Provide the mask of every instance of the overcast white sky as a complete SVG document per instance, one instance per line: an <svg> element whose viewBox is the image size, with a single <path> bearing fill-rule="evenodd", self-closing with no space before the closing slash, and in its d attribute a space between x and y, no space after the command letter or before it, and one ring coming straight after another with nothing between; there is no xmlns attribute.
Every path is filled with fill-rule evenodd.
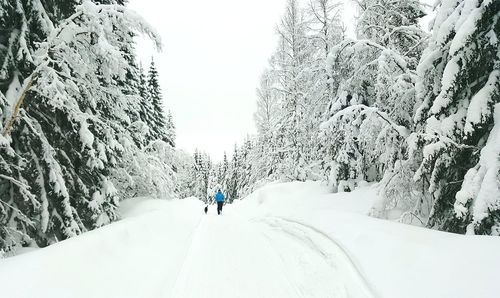
<svg viewBox="0 0 500 298"><path fill-rule="evenodd" d="M162 37L163 49L162 53L155 53L150 43L140 41L138 52L146 68L154 55L159 72L166 107L172 111L177 129L177 147L192 153L196 147L208 153L217 161L222 159L224 151L231 155L236 142L241 144L247 134L255 132L253 117L256 99L255 90L258 85L259 77L276 46L277 40L275 29L284 10L286 0L253 0L249 1L233 0L130 0L129 6L138 12L155 27ZM348 5L345 15L347 21L352 23L353 9Z"/></svg>

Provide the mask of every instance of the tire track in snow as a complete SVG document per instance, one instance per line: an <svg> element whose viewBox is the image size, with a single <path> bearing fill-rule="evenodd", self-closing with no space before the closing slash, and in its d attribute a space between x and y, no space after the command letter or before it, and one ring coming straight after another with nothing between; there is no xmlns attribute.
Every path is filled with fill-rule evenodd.
<svg viewBox="0 0 500 298"><path fill-rule="evenodd" d="M288 274L287 270L281 266L280 270L285 278L287 282L289 287L292 288L297 297L307 297L307 295L305 295L304 290L298 286L297 286L296 282L292 281ZM271 245L273 243L273 239L272 235L269 234L264 232L263 235ZM279 256L281 260L284 264L288 262L287 261L280 252L280 251L275 248L273 248L274 250ZM270 246L273 247L273 245Z"/></svg>
<svg viewBox="0 0 500 298"><path fill-rule="evenodd" d="M170 297L181 297L179 295L183 288L186 281L185 278L189 267L191 262L190 261L195 245L197 245L199 241L200 230L201 230L203 226L202 222L205 222L205 217L200 215L200 219L197 224L191 235L191 240L189 244L189 248L187 249L181 266L176 277L174 285L171 289L167 289L162 292L164 293L163 298Z"/></svg>
<svg viewBox="0 0 500 298"><path fill-rule="evenodd" d="M236 217L230 216L207 216L194 238L190 250L176 280L175 285L170 293L171 297L180 298L221 297L226 298L270 298L313 297L294 292L292 286L297 280L289 281L286 272L281 271L281 263L276 253L269 244L260 231L255 229L255 225ZM319 287L316 292L323 290ZM316 297L328 297L324 295Z"/></svg>
<svg viewBox="0 0 500 298"><path fill-rule="evenodd" d="M379 296L375 289L367 279L365 275L355 261L351 256L346 248L338 241L314 227L296 220L280 217L272 216L251 220L255 222L261 222L277 231L287 235L294 240L304 244L319 255L334 269L340 271L346 285L351 286L351 291L356 292L360 285L363 289L353 296L356 297L378 298ZM270 236L268 239L272 239ZM350 295L345 297L351 297Z"/></svg>

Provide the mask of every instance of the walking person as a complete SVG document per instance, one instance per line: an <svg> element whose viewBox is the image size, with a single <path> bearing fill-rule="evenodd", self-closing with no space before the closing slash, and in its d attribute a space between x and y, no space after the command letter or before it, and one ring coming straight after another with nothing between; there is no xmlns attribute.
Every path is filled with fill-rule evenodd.
<svg viewBox="0 0 500 298"><path fill-rule="evenodd" d="M217 210L219 216L221 214L224 203L225 198L221 190L219 188L215 196L215 199L217 203Z"/></svg>

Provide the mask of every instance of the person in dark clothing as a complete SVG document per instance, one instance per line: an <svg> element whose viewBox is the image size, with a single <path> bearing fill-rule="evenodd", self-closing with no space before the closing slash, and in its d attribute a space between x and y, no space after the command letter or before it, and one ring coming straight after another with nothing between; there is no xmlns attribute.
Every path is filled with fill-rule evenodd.
<svg viewBox="0 0 500 298"><path fill-rule="evenodd" d="M219 216L221 214L224 203L225 198L221 190L219 189L215 196L215 200L217 203L217 210Z"/></svg>

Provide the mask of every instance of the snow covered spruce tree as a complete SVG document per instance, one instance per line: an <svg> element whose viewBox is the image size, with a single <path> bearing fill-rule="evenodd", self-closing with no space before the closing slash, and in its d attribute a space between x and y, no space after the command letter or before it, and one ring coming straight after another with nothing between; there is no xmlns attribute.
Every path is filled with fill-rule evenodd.
<svg viewBox="0 0 500 298"><path fill-rule="evenodd" d="M149 96L146 75L141 63L137 68L135 73L131 74L130 83L136 87L135 89L136 93L139 97L138 106L136 112L138 115L138 119L134 119L133 123L131 126L131 130L135 139L136 144L139 146L147 146L150 141L152 141L151 132L150 126L154 124L152 117L153 113L153 108Z"/></svg>
<svg viewBox="0 0 500 298"><path fill-rule="evenodd" d="M226 152L224 152L223 159L219 166L218 179L219 183L225 193L228 188L227 181L227 179L229 171L229 160L228 160Z"/></svg>
<svg viewBox="0 0 500 298"><path fill-rule="evenodd" d="M194 177L192 178L195 182L195 196L205 201L205 202L209 202L211 198L209 195L209 183L212 171L213 164L208 154L195 150L194 157L194 172L193 170Z"/></svg>
<svg viewBox="0 0 500 298"><path fill-rule="evenodd" d="M175 129L176 129L174 121L173 116L170 110L169 109L166 120L166 137L168 141L169 139L169 144L173 147L175 147L176 133Z"/></svg>
<svg viewBox="0 0 500 298"><path fill-rule="evenodd" d="M153 140L161 140L169 144L173 147L174 145L173 135L171 135L171 130L174 128L170 128L169 129L163 106L162 95L158 77L158 72L155 65L154 60L152 60L148 73L147 83L148 89L148 97L152 110L149 117L151 123L150 128L150 138Z"/></svg>
<svg viewBox="0 0 500 298"><path fill-rule="evenodd" d="M0 250L8 250L17 245L23 240L30 239L29 234L32 234L35 222L30 218L32 214L29 207L34 206L38 208L42 205L31 190L28 181L23 175L23 167L24 159L13 149L10 136L6 131L11 125L11 120L16 102L22 90L22 81L30 75L34 67L34 59L33 54L36 49L36 44L43 41L54 29L54 23L74 12L74 5L59 7L54 2L43 6L37 1L1 1L0 6L0 23L1 27L0 50L0 90L2 133L0 149L2 162L0 184ZM42 203L47 203L44 199Z"/></svg>
<svg viewBox="0 0 500 298"><path fill-rule="evenodd" d="M239 153L237 145L235 146L231 161L229 164L229 169L226 177L227 181L226 183L227 187L226 191L227 201L231 202L238 198L240 189L240 184L239 180L241 176L240 162Z"/></svg>
<svg viewBox="0 0 500 298"><path fill-rule="evenodd" d="M165 142L165 138L154 134L154 129L157 128L156 114L163 111L156 110L153 105L148 87L146 76L141 66L137 65L134 53L134 35L128 35L128 40L124 40L124 46L121 50L130 65L123 82L119 82L124 96L126 96L128 104L126 111L128 117L122 117L122 124L126 129L126 133L120 135L120 142L123 147L120 158L111 172L111 178L117 189L120 198L125 199L140 196L148 196L156 198L171 198L177 195L173 192L176 188L175 162L178 161L177 153L170 142ZM166 124L166 131L169 135L170 140L174 141L175 135L173 119L170 115ZM156 80L158 83L158 75L156 71ZM157 92L161 91L158 85Z"/></svg>
<svg viewBox="0 0 500 298"><path fill-rule="evenodd" d="M240 167L239 171L238 196L233 198L234 199L243 197L251 193L254 189L254 185L256 181L252 181L253 177L252 173L253 171L253 165L255 164L257 156L254 153L254 141L249 137L247 137L239 151L239 163Z"/></svg>
<svg viewBox="0 0 500 298"><path fill-rule="evenodd" d="M194 159L192 155L185 152L181 150L176 150L174 155L175 159L173 164L173 168L176 174L175 187L175 193L180 199L191 197L196 195L195 192L196 185L195 184L195 174Z"/></svg>
<svg viewBox="0 0 500 298"><path fill-rule="evenodd" d="M155 134L158 125L157 116L165 117L160 105L160 110L154 108L150 90L148 86L146 77L141 67L136 65L134 56L127 55L130 59L130 68L127 72L127 76L122 88L124 93L128 98L129 105L127 109L129 117L123 124L130 135L122 135L120 141L123 147L121 158L112 172L112 180L117 187L120 198L125 199L140 196L149 196L157 198L171 198L177 195L173 192L176 188L175 162L178 161L177 154L171 143L175 140L175 129L172 117L170 114L165 127L159 131L165 132L171 142L166 142L166 137ZM127 44L131 46L135 45L131 35L130 40ZM156 72L155 80L158 84L158 73ZM129 54L134 48L124 51ZM160 92L159 86L155 89Z"/></svg>
<svg viewBox="0 0 500 298"><path fill-rule="evenodd" d="M130 119L131 103L123 87L127 74L131 72L132 65L125 49L130 49L131 36L136 32L144 33L158 40L153 31L142 19L122 6L114 4L102 5L86 1L43 4L39 1L17 1L13 4L2 2L2 8L11 15L1 14L2 22L15 19L18 23L11 26L7 46L1 48L4 52L2 64L2 93L7 95L6 108L2 110L2 161L6 161L0 180L0 205L10 207L1 209L0 220L2 242L0 248L4 250L31 243L43 246L110 222L118 216L116 208L118 203L117 190L110 179L110 173L121 159L124 148L123 142L132 142L126 126Z"/></svg>
<svg viewBox="0 0 500 298"><path fill-rule="evenodd" d="M25 228L33 225L33 221L28 217L25 211L21 211L13 201L12 198L7 198L3 197L0 201L0 252L10 249L15 246L23 239L29 238L28 234ZM22 193L24 197L32 202L36 202L34 196L31 192L29 187L25 182L24 178L19 175L19 167L17 167L17 157L15 152L10 146L10 141L2 135L0 135L0 191L10 188L16 187L20 193ZM2 116L6 106L6 100L2 93L0 93L0 112ZM3 132L3 120L0 124L0 128Z"/></svg>
<svg viewBox="0 0 500 298"><path fill-rule="evenodd" d="M365 0L358 2L361 13L357 27L358 40L345 39L332 48L328 62L336 94L328 111L330 118L321 125L320 141L327 146L320 147L320 155L325 156L323 167L327 178L334 190L349 191L356 187L358 181L379 181L386 171L391 169L396 159L403 153L401 148L412 125L413 106L415 101L414 87L416 76L414 71L427 35L418 27L418 20L423 14L419 1L401 1Z"/></svg>
<svg viewBox="0 0 500 298"><path fill-rule="evenodd" d="M471 233L500 235L500 145L499 141L500 113L500 1L444 0L439 3L436 17L433 24L433 33L428 47L424 53L418 69L417 94L419 105L415 118L417 125L414 144L419 153L415 156L419 165L414 178L427 186L425 190L432 198L432 209L428 226L449 231L463 233L467 231Z"/></svg>

